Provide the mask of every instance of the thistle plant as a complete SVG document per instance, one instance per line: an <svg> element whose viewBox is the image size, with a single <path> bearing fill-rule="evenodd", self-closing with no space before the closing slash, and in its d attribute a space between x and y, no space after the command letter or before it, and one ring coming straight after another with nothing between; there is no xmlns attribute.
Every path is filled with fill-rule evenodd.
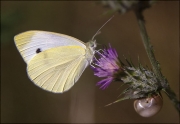
<svg viewBox="0 0 180 124"><path fill-rule="evenodd" d="M159 111L161 107L153 106L151 108L156 108L155 113L153 109L153 111L149 112L149 108L140 110L138 108L137 103L146 106L152 102L152 105L157 105L157 102L162 107L162 100L161 91L164 91L170 99L179 113L180 111L180 103L176 97L175 93L171 89L169 85L168 80L162 75L160 65L156 59L154 54L153 49L146 31L144 18L142 13L145 9L150 7L155 2L154 0L142 1L115 0L117 1L102 1L102 4L110 8L113 12L117 11L121 13L121 14L126 12L130 10L133 10L137 18L138 23L140 30L140 32L144 46L152 66L152 71L145 67L143 67L140 63L136 68L130 60L125 59L128 64L124 64L118 57L116 50L110 46L109 47L97 52L99 59L94 58L94 64L95 68L92 67L94 71L94 75L105 78L96 84L99 85L101 89L105 89L114 81L119 81L123 82L123 85L129 86L119 95L125 95L118 100L113 103L128 99L135 99L134 106L135 110L142 116L149 117L153 115ZM142 114L142 110L148 110L147 114ZM142 101L136 101L140 99Z"/></svg>

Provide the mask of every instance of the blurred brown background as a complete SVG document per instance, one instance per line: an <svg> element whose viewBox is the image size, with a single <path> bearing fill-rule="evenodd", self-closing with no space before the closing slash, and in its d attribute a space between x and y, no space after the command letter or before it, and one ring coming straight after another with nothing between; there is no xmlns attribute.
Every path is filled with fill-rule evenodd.
<svg viewBox="0 0 180 124"><path fill-rule="evenodd" d="M179 115L165 94L163 92L164 104L162 110L155 116L148 118L141 117L133 110L133 100L123 101L108 107L103 106L116 100L122 89L117 90L121 84L120 82L113 83L105 90L101 90L95 85L100 79L94 76L92 70L88 67L85 71L80 79L71 90L62 94L54 94L43 90L33 84L28 78L26 72L26 65L17 50L13 41L13 37L19 33L29 30L42 30L56 32L69 35L77 38L85 42L89 41L95 33L112 15L103 15L108 9L103 7L95 2L89 1L70 2L56 1L52 2L48 1L17 2L5 1L1 1L1 122L18 123L31 123L35 122L50 123L63 123L67 122L82 123L179 123ZM179 98L179 1L163 1L157 3L144 12L148 34L154 47L156 57L161 65L163 75L167 77L171 87ZM141 64L151 66L144 49L141 39L138 25L134 13L131 11L123 15L118 14L102 29L102 33L96 37L98 44L106 44L111 43L112 46L117 49L119 55L123 60L123 55L127 56L131 56L133 62L137 65L139 55Z"/></svg>

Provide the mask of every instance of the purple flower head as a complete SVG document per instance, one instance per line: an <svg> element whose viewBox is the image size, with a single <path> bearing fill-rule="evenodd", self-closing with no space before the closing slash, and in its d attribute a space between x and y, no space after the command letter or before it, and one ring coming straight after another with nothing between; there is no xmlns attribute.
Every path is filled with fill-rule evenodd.
<svg viewBox="0 0 180 124"><path fill-rule="evenodd" d="M96 51L98 52L96 52L99 57L99 59L98 59L95 57L94 56L93 62L94 68L92 65L91 68L92 68L94 72L94 76L95 74L96 76L104 78L105 79L103 79L96 84L101 86L99 87L102 89L103 89L107 88L111 82L116 80L118 72L121 72L122 71L119 60L118 59L118 55L115 49L111 47L110 43L109 46L109 48L105 48L104 50L100 50L103 52Z"/></svg>

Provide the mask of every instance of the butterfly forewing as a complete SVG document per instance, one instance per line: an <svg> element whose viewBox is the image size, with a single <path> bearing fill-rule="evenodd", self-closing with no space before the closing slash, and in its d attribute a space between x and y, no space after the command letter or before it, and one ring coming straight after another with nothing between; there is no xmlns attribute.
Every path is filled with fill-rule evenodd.
<svg viewBox="0 0 180 124"><path fill-rule="evenodd" d="M44 31L27 31L15 36L14 41L15 39L15 43L18 49L26 63L28 63L33 57L39 53L51 48L53 48L61 46L71 46L75 45L76 46L80 46L86 49L86 47L83 42L73 37L67 35L56 33Z"/></svg>
<svg viewBox="0 0 180 124"><path fill-rule="evenodd" d="M46 50L42 52L41 52L32 58L28 64L27 70L29 77L35 84L44 89L52 92L59 93L66 91L71 88L74 84L79 78L84 70L87 66L88 62L85 57L85 50L83 47L79 46L61 46L63 47L58 47Z"/></svg>

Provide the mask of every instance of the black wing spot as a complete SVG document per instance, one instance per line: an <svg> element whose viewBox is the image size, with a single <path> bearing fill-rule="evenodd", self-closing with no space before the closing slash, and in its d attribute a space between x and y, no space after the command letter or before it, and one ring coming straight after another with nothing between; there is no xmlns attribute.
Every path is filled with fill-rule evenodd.
<svg viewBox="0 0 180 124"><path fill-rule="evenodd" d="M36 53L40 53L41 51L41 49L39 47L36 51Z"/></svg>

